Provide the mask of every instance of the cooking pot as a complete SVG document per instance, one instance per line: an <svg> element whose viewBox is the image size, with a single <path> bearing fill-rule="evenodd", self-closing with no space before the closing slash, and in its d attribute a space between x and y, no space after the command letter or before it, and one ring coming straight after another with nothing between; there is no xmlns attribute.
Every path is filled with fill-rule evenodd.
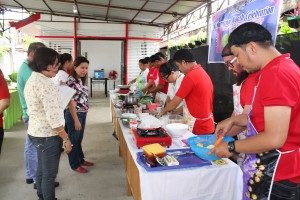
<svg viewBox="0 0 300 200"><path fill-rule="evenodd" d="M137 105L138 104L138 100L139 100L137 96L135 96L131 93L126 96L125 97L125 103L127 106L132 105Z"/></svg>
<svg viewBox="0 0 300 200"><path fill-rule="evenodd" d="M130 85L118 85L119 88L125 90L129 90L130 89Z"/></svg>

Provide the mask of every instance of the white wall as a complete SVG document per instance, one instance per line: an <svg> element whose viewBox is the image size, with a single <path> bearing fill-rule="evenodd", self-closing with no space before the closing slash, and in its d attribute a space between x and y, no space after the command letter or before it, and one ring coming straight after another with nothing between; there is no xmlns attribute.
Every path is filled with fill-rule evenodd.
<svg viewBox="0 0 300 200"><path fill-rule="evenodd" d="M94 70L97 70L104 69L105 77L108 77L110 70L114 70L118 72L118 76L116 80L116 85L120 84L121 66L121 41L96 40L81 40L81 52L87 52L87 58L90 62L88 72L88 76L92 78L94 74ZM104 91L104 84L93 83L93 91ZM113 81L108 81L108 89L113 89Z"/></svg>

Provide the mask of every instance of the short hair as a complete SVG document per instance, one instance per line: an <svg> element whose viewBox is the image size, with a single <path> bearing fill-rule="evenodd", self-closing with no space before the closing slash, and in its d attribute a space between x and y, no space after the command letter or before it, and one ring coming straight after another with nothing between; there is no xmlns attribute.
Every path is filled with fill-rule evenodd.
<svg viewBox="0 0 300 200"><path fill-rule="evenodd" d="M73 65L76 67L78 67L80 64L85 62L89 64L89 60L87 60L87 58L80 56L78 57L74 60ZM83 85L86 85L87 83L87 73L85 77L80 78L81 80ZM78 80L75 69L73 69L71 73L71 74L75 79L75 80L79 81Z"/></svg>
<svg viewBox="0 0 300 200"><path fill-rule="evenodd" d="M44 44L41 42L34 42L30 44L27 51L27 55L28 57L31 52L35 52L36 50L37 49L41 47L46 47L45 44Z"/></svg>
<svg viewBox="0 0 300 200"><path fill-rule="evenodd" d="M164 59L166 59L165 53L164 55L162 52L158 52L154 54L157 55Z"/></svg>
<svg viewBox="0 0 300 200"><path fill-rule="evenodd" d="M231 51L231 46L228 42L223 49L222 52L221 56L224 57L233 55L233 53Z"/></svg>
<svg viewBox="0 0 300 200"><path fill-rule="evenodd" d="M259 43L262 46L268 47L272 45L273 45L272 36L270 32L265 28L261 25L253 22L248 22L243 24L238 27L231 33L229 37L228 42L231 45L239 46L251 42L255 42Z"/></svg>
<svg viewBox="0 0 300 200"><path fill-rule="evenodd" d="M179 69L177 65L176 66L173 60L174 59L171 59L166 63L162 64L160 67L159 72L161 75L163 77L171 74L172 71L179 71Z"/></svg>
<svg viewBox="0 0 300 200"><path fill-rule="evenodd" d="M47 70L48 66L48 65L52 65L54 64L56 59L59 59L59 54L54 50L50 48L45 47L41 47L36 49L35 54L33 61L29 63L30 68L34 71L37 72L41 72Z"/></svg>
<svg viewBox="0 0 300 200"><path fill-rule="evenodd" d="M142 58L144 59L140 59L139 62L140 63L144 64L144 65L149 63L145 60L147 59Z"/></svg>
<svg viewBox="0 0 300 200"><path fill-rule="evenodd" d="M164 59L163 58L155 54L151 56L150 59L151 64L152 63L156 61L160 61Z"/></svg>
<svg viewBox="0 0 300 200"><path fill-rule="evenodd" d="M195 59L192 53L187 49L181 49L179 50L174 54L173 59L174 61L179 62L185 61L186 62L195 62Z"/></svg>
<svg viewBox="0 0 300 200"><path fill-rule="evenodd" d="M64 54L61 54L59 59L60 65L59 70L62 70L64 65L66 61L72 61L72 57L71 54L67 53L62 53Z"/></svg>
<svg viewBox="0 0 300 200"><path fill-rule="evenodd" d="M150 62L150 58L148 57L146 57L144 58L145 62L149 63Z"/></svg>

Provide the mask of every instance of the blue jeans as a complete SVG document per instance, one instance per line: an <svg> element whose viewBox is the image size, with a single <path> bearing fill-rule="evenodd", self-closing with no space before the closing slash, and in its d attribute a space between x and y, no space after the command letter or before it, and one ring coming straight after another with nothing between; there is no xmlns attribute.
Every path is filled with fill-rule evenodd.
<svg viewBox="0 0 300 200"><path fill-rule="evenodd" d="M73 145L71 152L68 155L70 167L74 170L81 166L84 161L84 155L83 153L81 144L83 139L85 126L86 122L86 117L87 113L85 112L77 112L77 115L79 120L81 124L81 130L79 131L75 130L75 126L73 118L69 110L67 110L65 114L65 118L68 132L68 136L70 140Z"/></svg>
<svg viewBox="0 0 300 200"><path fill-rule="evenodd" d="M36 181L36 175L38 164L37 152L35 147L29 138L27 133L28 127L29 118L24 118L24 121L26 129L26 138L24 152L25 168L25 173L26 179L33 179L35 183Z"/></svg>
<svg viewBox="0 0 300 200"><path fill-rule="evenodd" d="M37 190L37 194L39 199L46 200L55 200L55 189L54 184L56 176L58 172L59 163L61 152L62 143L62 139L58 136L46 137L34 137L29 135L30 139L36 148L38 157L38 166L36 180Z"/></svg>

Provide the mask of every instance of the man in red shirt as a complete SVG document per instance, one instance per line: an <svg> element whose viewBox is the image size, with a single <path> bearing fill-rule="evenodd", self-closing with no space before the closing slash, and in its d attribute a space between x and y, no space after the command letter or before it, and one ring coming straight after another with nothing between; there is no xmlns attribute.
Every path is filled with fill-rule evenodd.
<svg viewBox="0 0 300 200"><path fill-rule="evenodd" d="M243 199L265 199L269 198L273 200L288 199L299 200L300 194L300 113L300 69L290 58L289 54L280 54L274 46L270 32L262 26L251 21L240 26L233 31L229 38L229 43L232 45L231 50L245 70L249 72L257 72L256 81L257 87L254 93L254 100L252 104L252 110L248 115L241 115L229 118L219 123L216 129L216 135L223 135L227 133L233 125L247 126L247 138L239 141L222 143L210 151L220 157L230 157L232 152L246 153L243 170L244 174L244 194Z"/></svg>
<svg viewBox="0 0 300 200"><path fill-rule="evenodd" d="M213 86L212 82L210 78L201 65L197 64L193 55L186 49L181 49L175 53L173 59L181 71L185 76L182 81L180 87L177 92L175 96L165 107L160 114L162 115L169 111L174 110L183 100L183 114L186 119L189 126L189 130L198 135L203 134L210 134L214 132L214 121L212 112L213 108Z"/></svg>
<svg viewBox="0 0 300 200"><path fill-rule="evenodd" d="M2 71L0 69L0 153L1 155L1 150L4 137L3 122L3 113L5 109L9 106L10 100L10 96L7 84L3 75Z"/></svg>

